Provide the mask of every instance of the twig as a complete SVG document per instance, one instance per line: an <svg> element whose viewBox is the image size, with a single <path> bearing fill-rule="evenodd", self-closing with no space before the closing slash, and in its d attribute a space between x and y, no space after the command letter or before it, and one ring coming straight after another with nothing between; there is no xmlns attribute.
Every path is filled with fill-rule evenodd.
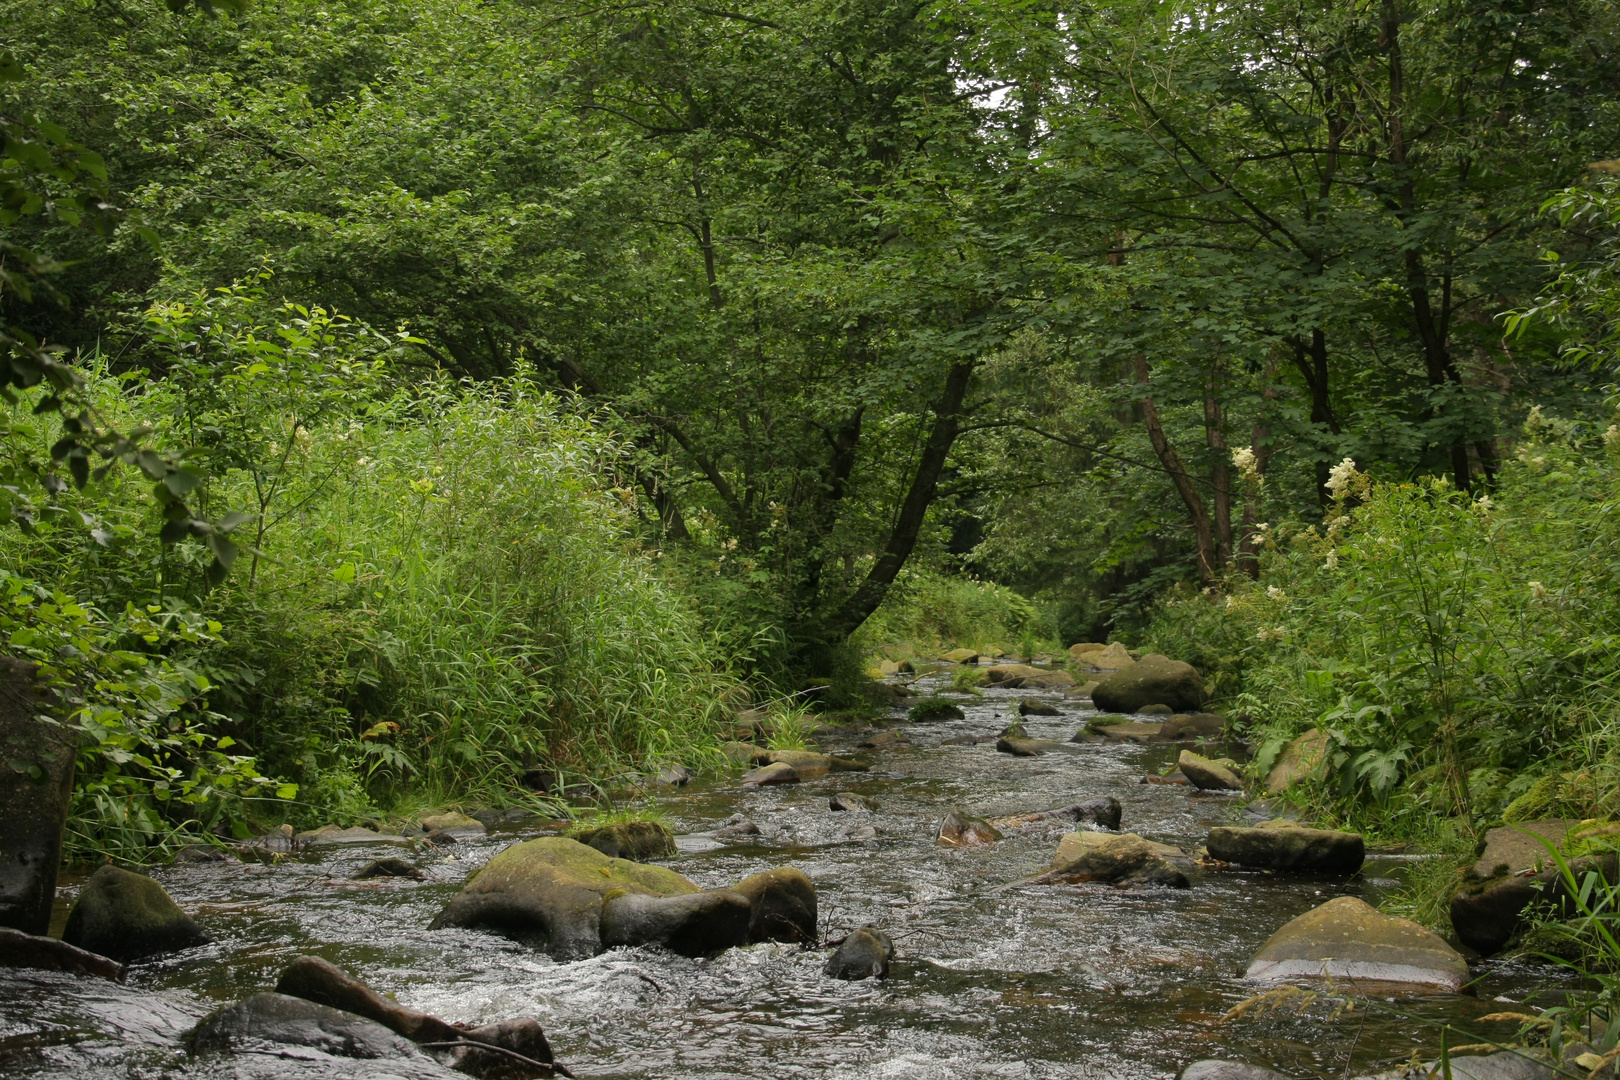
<svg viewBox="0 0 1620 1080"><path fill-rule="evenodd" d="M559 1075L573 1080L573 1074L560 1064L542 1062L505 1047L473 1040L459 1039L418 1043L417 1045L428 1048L453 1048L464 1047L495 1052L506 1055L520 1062L542 1070L545 1076Z"/></svg>

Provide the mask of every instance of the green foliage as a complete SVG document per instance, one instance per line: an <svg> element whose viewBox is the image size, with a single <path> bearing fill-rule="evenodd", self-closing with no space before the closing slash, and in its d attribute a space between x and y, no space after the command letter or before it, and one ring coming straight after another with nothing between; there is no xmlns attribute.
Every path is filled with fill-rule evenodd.
<svg viewBox="0 0 1620 1080"><path fill-rule="evenodd" d="M1589 814L1610 811L1620 793L1611 777L1620 745L1620 701L1613 689L1620 615L1615 589L1620 553L1612 518L1620 491L1620 449L1583 426L1553 421L1535 412L1495 494L1477 497L1456 491L1445 480L1376 484L1346 464L1334 472L1338 500L1324 527L1271 531L1259 581L1231 580L1225 596L1187 595L1164 604L1152 628L1150 646L1206 667L1225 707L1246 715L1251 737L1268 748L1312 725L1323 727L1331 738L1327 782L1314 794L1323 810L1391 832L1418 831L1431 816L1459 816L1480 825L1556 806Z"/></svg>
<svg viewBox="0 0 1620 1080"><path fill-rule="evenodd" d="M958 647L980 649L1011 646L1027 639L1033 644L1045 644L1056 635L1042 610L1010 587L963 576L916 568L903 574L881 607L863 625L853 641L868 650L890 642L910 642L921 654Z"/></svg>
<svg viewBox="0 0 1620 1080"><path fill-rule="evenodd" d="M0 570L0 629L11 652L39 664L38 682L57 721L73 731L81 743L67 847L74 854L108 853L135 860L173 849L177 842L205 831L247 836L248 800L294 799L298 785L276 781L259 774L254 757L228 753L237 742L220 731L226 718L209 708L210 679L185 662L165 655L169 651L193 652L218 643L219 625L196 614L129 605L114 619L6 570Z"/></svg>
<svg viewBox="0 0 1620 1080"><path fill-rule="evenodd" d="M962 718L963 714L959 704L947 698L935 696L925 698L913 705L908 711L908 719L915 722Z"/></svg>

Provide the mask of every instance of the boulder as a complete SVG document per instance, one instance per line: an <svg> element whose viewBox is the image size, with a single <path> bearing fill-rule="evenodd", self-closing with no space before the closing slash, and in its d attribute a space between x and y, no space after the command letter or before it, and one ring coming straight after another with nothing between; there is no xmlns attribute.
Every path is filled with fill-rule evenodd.
<svg viewBox="0 0 1620 1080"><path fill-rule="evenodd" d="M421 870L407 860L395 857L370 861L353 876L353 880L365 880L381 878L395 878L423 880L424 876Z"/></svg>
<svg viewBox="0 0 1620 1080"><path fill-rule="evenodd" d="M940 659L959 664L976 664L979 659L979 653L971 649L962 648L952 650L942 654Z"/></svg>
<svg viewBox="0 0 1620 1080"><path fill-rule="evenodd" d="M1077 643L1070 646L1067 651L1072 661L1078 661L1090 653L1101 652L1107 648L1106 644L1096 643Z"/></svg>
<svg viewBox="0 0 1620 1080"><path fill-rule="evenodd" d="M953 847L970 847L989 843L1002 839L1002 833L983 819L953 809L941 822L937 837L937 844Z"/></svg>
<svg viewBox="0 0 1620 1080"><path fill-rule="evenodd" d="M1203 705L1206 695L1201 677L1191 665L1156 654L1149 654L1129 667L1117 671L1101 682L1093 692L1092 698L1098 708L1106 711L1126 713L1136 712L1150 704L1162 704L1173 710L1190 713L1196 711Z"/></svg>
<svg viewBox="0 0 1620 1080"><path fill-rule="evenodd" d="M70 729L38 719L45 706L35 685L36 665L10 657L0 657L0 768L5 770L6 782L0 785L0 924L33 935L45 934L49 926L76 757L76 742Z"/></svg>
<svg viewBox="0 0 1620 1080"><path fill-rule="evenodd" d="M1201 790L1242 790L1242 782L1229 763L1215 761L1187 750L1182 750L1178 758L1178 767L1193 785Z"/></svg>
<svg viewBox="0 0 1620 1080"><path fill-rule="evenodd" d="M1219 715L1211 713L1196 713L1194 714L1173 714L1162 726L1158 736L1159 741L1179 741L1221 737L1225 731L1225 719Z"/></svg>
<svg viewBox="0 0 1620 1080"><path fill-rule="evenodd" d="M38 969L96 976L122 982L124 972L123 965L109 958L47 936L29 934L15 929L0 927L0 967Z"/></svg>
<svg viewBox="0 0 1620 1080"><path fill-rule="evenodd" d="M1291 741L1267 775L1265 784L1268 794L1279 794L1298 781L1315 774L1323 762L1329 739L1325 732L1313 728Z"/></svg>
<svg viewBox="0 0 1620 1080"><path fill-rule="evenodd" d="M192 1053L273 1051L278 1047L298 1047L345 1059L388 1059L391 1075L404 1077L446 1075L435 1062L408 1040L373 1020L296 997L275 993L262 993L210 1013L187 1036Z"/></svg>
<svg viewBox="0 0 1620 1080"><path fill-rule="evenodd" d="M655 786L670 787L677 787L684 786L692 780L692 774L684 765L676 764L663 768L653 777L652 782Z"/></svg>
<svg viewBox="0 0 1620 1080"><path fill-rule="evenodd" d="M869 925L858 929L844 938L824 968L824 973L830 977L852 981L886 977L894 954L893 942L885 933Z"/></svg>
<svg viewBox="0 0 1620 1080"><path fill-rule="evenodd" d="M1533 874L1512 874L1500 872L1483 879L1471 872L1466 875L1452 896L1449 907L1452 924L1459 940L1482 955L1489 956L1501 950L1525 928L1524 911L1533 901L1541 900L1553 906L1563 918L1573 917L1578 910L1557 865ZM1620 883L1616 857L1611 855L1576 859L1568 865L1579 883L1590 872L1598 872L1610 883Z"/></svg>
<svg viewBox="0 0 1620 1080"><path fill-rule="evenodd" d="M739 813L729 818L716 829L714 835L718 838L725 838L729 839L762 836L762 831L759 825Z"/></svg>
<svg viewBox="0 0 1620 1080"><path fill-rule="evenodd" d="M840 839L851 841L860 841L877 839L878 833L877 827L871 824L857 821L849 824L838 834Z"/></svg>
<svg viewBox="0 0 1620 1080"><path fill-rule="evenodd" d="M1082 682L1078 682L1064 690L1064 697L1068 699L1089 700L1100 681L1094 678Z"/></svg>
<svg viewBox="0 0 1620 1080"><path fill-rule="evenodd" d="M803 943L817 940L817 900L815 886L802 871L792 867L783 867L750 876L734 886L732 891L745 897L750 903L750 918L747 935L748 943L771 941Z"/></svg>
<svg viewBox="0 0 1620 1080"><path fill-rule="evenodd" d="M824 775L833 772L866 772L871 767L864 763L815 752L795 750L768 750L755 759L771 764L785 764L791 766L801 779Z"/></svg>
<svg viewBox="0 0 1620 1080"><path fill-rule="evenodd" d="M1128 669L1136 663L1124 646L1116 642L1101 649L1091 650L1078 657L1071 656L1077 668L1092 671L1116 672Z"/></svg>
<svg viewBox="0 0 1620 1080"><path fill-rule="evenodd" d="M342 828L334 824L329 824L316 829L297 833L295 839L296 846L338 845L343 844L374 843L406 843L407 839L403 836L394 834L385 834L363 827Z"/></svg>
<svg viewBox="0 0 1620 1080"><path fill-rule="evenodd" d="M742 945L746 940L751 910L746 898L727 890L703 900L661 905L624 900L629 896L669 902L701 893L700 888L671 869L610 857L571 838L547 837L509 846L469 878L461 892L454 896L429 928L456 927L487 928L536 937L558 959L574 959L599 953L605 945L605 920L612 924L611 944L664 943L677 950L685 947ZM610 920L607 911L610 900L620 901Z"/></svg>
<svg viewBox="0 0 1620 1080"><path fill-rule="evenodd" d="M1304 978L1327 978L1427 985L1455 992L1469 981L1468 966L1461 956L1440 938L1412 921L1381 914L1363 901L1353 897L1338 897L1286 923L1264 944L1251 961L1245 977L1272 984Z"/></svg>
<svg viewBox="0 0 1620 1080"><path fill-rule="evenodd" d="M1190 1064L1181 1072L1179 1080L1290 1080L1286 1075L1260 1066L1230 1061L1209 1059Z"/></svg>
<svg viewBox="0 0 1620 1080"><path fill-rule="evenodd" d="M636 819L580 829L571 834L574 839L603 853L611 858L620 858L635 861L644 861L651 858L672 856L677 853L673 833L661 823Z"/></svg>
<svg viewBox="0 0 1620 1080"><path fill-rule="evenodd" d="M1020 701L1018 707L1019 714L1023 716L1058 716L1062 713L1056 706L1048 702L1026 697Z"/></svg>
<svg viewBox="0 0 1620 1080"><path fill-rule="evenodd" d="M746 786L767 786L800 783L800 776L793 766L782 762L778 762L753 769L742 776L740 782Z"/></svg>
<svg viewBox="0 0 1620 1080"><path fill-rule="evenodd" d="M1473 872L1482 879L1501 873L1514 874L1533 869L1539 870L1552 862L1547 846L1540 841L1545 840L1556 848L1561 847L1571 827L1580 823L1561 819L1542 820L1521 822L1488 830L1478 858L1473 867Z"/></svg>
<svg viewBox="0 0 1620 1080"><path fill-rule="evenodd" d="M238 851L245 856L257 858L261 853L268 855L278 855L291 853L300 847L293 828L290 824L284 824L261 836L248 839L238 845Z"/></svg>
<svg viewBox="0 0 1620 1080"><path fill-rule="evenodd" d="M1175 710L1169 706L1161 703L1155 703L1142 706L1136 711L1141 715L1150 716L1159 716L1170 717L1175 714Z"/></svg>
<svg viewBox="0 0 1620 1080"><path fill-rule="evenodd" d="M1253 827L1217 827L1210 830L1206 843L1209 854L1216 859L1246 866L1277 870L1317 871L1352 875L1362 867L1365 852L1363 840L1360 834L1311 828L1286 819L1274 819Z"/></svg>
<svg viewBox="0 0 1620 1080"><path fill-rule="evenodd" d="M69 912L62 939L70 944L124 963L152 955L176 951L209 943L212 939L176 905L159 883L149 877L105 864L87 878Z"/></svg>
<svg viewBox="0 0 1620 1080"><path fill-rule="evenodd" d="M844 792L837 792L829 800L829 809L833 811L871 811L876 807L866 798L856 793Z"/></svg>
<svg viewBox="0 0 1620 1080"><path fill-rule="evenodd" d="M1049 872L1037 880L1047 882L1078 883L1087 882L1161 884L1181 888L1189 887L1186 877L1167 860L1183 856L1179 849L1145 840L1137 834L1111 834L1082 831L1067 834L1061 839Z"/></svg>
<svg viewBox="0 0 1620 1080"><path fill-rule="evenodd" d="M1163 726L1157 723L1129 722L1098 724L1095 721L1087 726L1086 730L1100 735L1110 741L1143 744L1156 741Z"/></svg>
<svg viewBox="0 0 1620 1080"><path fill-rule="evenodd" d="M487 831L485 824L470 816L457 812L447 812L423 817L420 823L423 829L428 832L441 832L469 836L484 835Z"/></svg>

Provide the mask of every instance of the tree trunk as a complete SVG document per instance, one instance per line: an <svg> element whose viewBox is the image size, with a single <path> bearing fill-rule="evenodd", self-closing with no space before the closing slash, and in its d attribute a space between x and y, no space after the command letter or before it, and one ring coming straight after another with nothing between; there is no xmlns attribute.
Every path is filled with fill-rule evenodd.
<svg viewBox="0 0 1620 1080"><path fill-rule="evenodd" d="M901 508L881 553L864 580L820 629L819 637L829 641L844 641L875 612L914 548L929 507L934 499L939 479L960 427L962 407L974 367L973 361L965 361L953 365L949 370L940 396L932 405L934 421Z"/></svg>
<svg viewBox="0 0 1620 1080"><path fill-rule="evenodd" d="M1191 517L1194 530L1200 579L1207 585L1216 583L1220 569L1210 516L1179 456L1169 444L1152 398L1144 392L1139 400L1152 445L1162 465L1169 474ZM1132 359L1137 386L1146 388L1151 376L1144 354L1136 354Z"/></svg>

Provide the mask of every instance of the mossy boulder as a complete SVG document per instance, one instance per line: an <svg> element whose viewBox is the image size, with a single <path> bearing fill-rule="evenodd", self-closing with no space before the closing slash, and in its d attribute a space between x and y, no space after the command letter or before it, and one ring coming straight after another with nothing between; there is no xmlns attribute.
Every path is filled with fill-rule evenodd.
<svg viewBox="0 0 1620 1080"><path fill-rule="evenodd" d="M156 880L143 875L105 864L84 882L68 916L62 940L82 949L126 963L148 956L205 945L212 940L194 920L185 914Z"/></svg>
<svg viewBox="0 0 1620 1080"><path fill-rule="evenodd" d="M1178 767L1193 785L1201 790L1241 790L1243 785L1231 762L1211 759L1184 749L1178 756Z"/></svg>
<svg viewBox="0 0 1620 1080"><path fill-rule="evenodd" d="M977 651L965 648L958 648L941 654L940 659L957 664L977 664L980 655Z"/></svg>
<svg viewBox="0 0 1620 1080"><path fill-rule="evenodd" d="M1577 906L1569 893L1562 873L1556 865L1530 875L1514 874L1498 865L1490 876L1482 877L1471 870L1465 873L1450 901L1448 914L1459 940L1482 955L1488 956L1499 952L1527 928L1526 909L1537 900L1546 901L1561 917L1568 918L1577 914ZM1607 855L1572 859L1568 865L1578 881L1594 871L1611 883L1620 884L1620 868L1613 853Z"/></svg>
<svg viewBox="0 0 1620 1080"><path fill-rule="evenodd" d="M1066 834L1060 841L1049 872L1042 880L1067 883L1132 881L1147 884L1161 884L1182 888L1188 887L1188 880L1169 860L1183 856L1179 849L1145 840L1138 834L1114 834L1080 831Z"/></svg>
<svg viewBox="0 0 1620 1080"><path fill-rule="evenodd" d="M1286 819L1275 819L1250 828L1238 827L1218 827L1210 830L1206 843L1209 854L1219 860L1246 866L1276 870L1315 871L1344 874L1356 873L1362 865L1365 855L1363 838L1359 834L1311 828Z"/></svg>
<svg viewBox="0 0 1620 1080"><path fill-rule="evenodd" d="M1317 773L1323 763L1328 744L1328 737L1323 731L1313 728L1291 741L1283 751L1267 775L1265 785L1267 792L1274 795L1284 791L1293 784Z"/></svg>
<svg viewBox="0 0 1620 1080"><path fill-rule="evenodd" d="M1061 711L1053 703L1032 698L1025 698L1019 702L1018 711L1021 716L1061 716Z"/></svg>
<svg viewBox="0 0 1620 1080"><path fill-rule="evenodd" d="M907 717L914 722L963 719L965 715L960 707L952 701L937 697L932 697L924 699L911 707Z"/></svg>
<svg viewBox="0 0 1620 1080"><path fill-rule="evenodd" d="M1338 897L1286 923L1254 955L1245 975L1250 979L1268 983L1287 982L1306 977L1425 985L1456 992L1469 981L1468 967L1462 956L1434 934L1411 921L1382 914L1355 897Z"/></svg>
<svg viewBox="0 0 1620 1080"><path fill-rule="evenodd" d="M571 833L572 838L613 858L620 858L639 862L653 858L673 856L676 852L674 836L667 826L654 821L634 820L580 828Z"/></svg>
<svg viewBox="0 0 1620 1080"><path fill-rule="evenodd" d="M1201 739L1220 738L1225 732L1226 726L1224 717L1213 713L1178 713L1170 716L1163 724L1157 737L1161 741L1187 741Z"/></svg>
<svg viewBox="0 0 1620 1080"><path fill-rule="evenodd" d="M1206 694L1201 676L1191 665L1156 654L1149 654L1130 666L1116 672L1100 682L1091 696L1098 709L1114 712L1133 713L1150 704L1163 704L1174 711L1190 713L1197 711L1205 702Z"/></svg>

